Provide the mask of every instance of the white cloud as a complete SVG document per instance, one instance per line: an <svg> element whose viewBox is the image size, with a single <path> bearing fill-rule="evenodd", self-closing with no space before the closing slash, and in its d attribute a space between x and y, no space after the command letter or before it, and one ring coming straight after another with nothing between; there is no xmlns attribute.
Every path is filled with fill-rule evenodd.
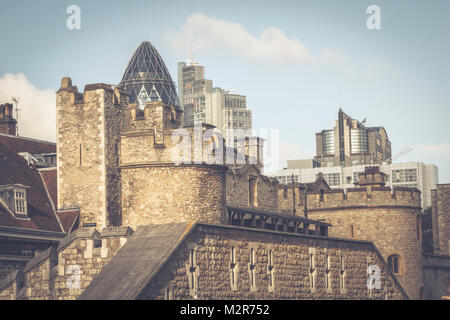
<svg viewBox="0 0 450 320"><path fill-rule="evenodd" d="M19 106L19 117L18 121L19 127L19 134L22 136L39 139L55 141L56 123L56 101L55 92L49 89L45 90L38 90L22 73L14 74L9 73L0 78L0 103L11 102L11 97L17 97L20 99ZM14 111L14 117L17 115Z"/></svg>
<svg viewBox="0 0 450 320"><path fill-rule="evenodd" d="M314 63L315 59L308 49L301 42L297 37L290 38L281 30L274 27L270 27L262 31L259 37L251 34L239 23L222 20L207 16L201 13L197 13L188 17L185 24L180 31L170 31L166 34L165 39L172 48L180 51L187 52L188 44L188 40L191 34L194 51L222 50L230 50L249 59L268 59L276 62L291 63Z"/></svg>

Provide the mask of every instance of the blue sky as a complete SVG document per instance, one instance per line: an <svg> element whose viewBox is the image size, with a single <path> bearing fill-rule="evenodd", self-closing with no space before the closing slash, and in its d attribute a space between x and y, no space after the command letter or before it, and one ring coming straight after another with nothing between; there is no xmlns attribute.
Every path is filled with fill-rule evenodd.
<svg viewBox="0 0 450 320"><path fill-rule="evenodd" d="M450 115L450 39L449 1L367 1L363 0L345 1L231 1L44 1L2 1L0 5L0 100L15 95L21 97L22 134L51 139L54 134L54 107L44 105L59 86L62 76L70 76L81 91L87 83L118 83L133 52L141 41L147 40L153 43L165 61L174 81L176 81L176 63L189 57L187 34L192 33L194 60L205 66L207 78L212 79L215 86L236 90L247 97L248 107L252 109L255 128L280 130L282 159L310 157L315 153L315 132L332 127L340 106L352 117L361 120L366 118L369 126L385 126L395 154L408 146L414 149L397 161L419 161L439 166L440 183L450 183L450 132L447 125ZM81 7L81 30L68 30L66 9L71 3ZM374 4L381 8L381 30L370 30L366 27L367 7ZM24 90L32 92L27 97Z"/></svg>

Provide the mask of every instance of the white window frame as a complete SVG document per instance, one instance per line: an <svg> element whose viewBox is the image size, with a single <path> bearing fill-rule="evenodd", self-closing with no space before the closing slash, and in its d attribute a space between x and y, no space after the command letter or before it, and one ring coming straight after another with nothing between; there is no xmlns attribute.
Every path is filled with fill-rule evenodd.
<svg viewBox="0 0 450 320"><path fill-rule="evenodd" d="M14 212L19 215L28 215L27 209L26 190L24 189L18 188L14 188L14 207L15 211Z"/></svg>

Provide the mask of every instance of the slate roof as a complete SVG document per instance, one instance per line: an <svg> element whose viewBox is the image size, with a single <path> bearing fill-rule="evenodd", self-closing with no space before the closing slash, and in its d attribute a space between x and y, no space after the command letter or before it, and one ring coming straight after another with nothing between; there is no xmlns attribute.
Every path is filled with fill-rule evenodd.
<svg viewBox="0 0 450 320"><path fill-rule="evenodd" d="M43 169L39 170L39 171L46 186L54 206L56 208L58 207L57 202L57 172L56 167L50 170L46 169Z"/></svg>
<svg viewBox="0 0 450 320"><path fill-rule="evenodd" d="M0 143L16 153L23 152L27 152L31 154L35 154L56 153L56 143L40 140L23 137L4 134L0 134Z"/></svg>
<svg viewBox="0 0 450 320"><path fill-rule="evenodd" d="M4 206L0 204L0 226L43 230L61 232L62 229L47 193L43 180L38 170L33 166L29 166L26 160L8 147L0 139L0 185L21 184L28 187L26 192L28 215L30 219L16 219ZM18 148L18 150L26 150L24 149ZM39 149L40 152L45 149ZM17 141L21 141L19 138Z"/></svg>
<svg viewBox="0 0 450 320"><path fill-rule="evenodd" d="M194 223L185 222L169 224L140 226L125 244L111 260L93 280L80 296L79 300L92 300L96 299L109 300L130 300L137 299L147 283L157 274L167 261L171 254L175 251L192 229L194 225Z"/></svg>

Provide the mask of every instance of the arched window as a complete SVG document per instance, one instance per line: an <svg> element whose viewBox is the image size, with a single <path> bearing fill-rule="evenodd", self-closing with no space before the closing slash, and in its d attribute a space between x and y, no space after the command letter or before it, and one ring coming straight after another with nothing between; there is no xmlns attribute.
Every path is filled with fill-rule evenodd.
<svg viewBox="0 0 450 320"><path fill-rule="evenodd" d="M394 274L400 274L401 272L401 258L399 255L395 254L388 256L388 265L391 270Z"/></svg>

